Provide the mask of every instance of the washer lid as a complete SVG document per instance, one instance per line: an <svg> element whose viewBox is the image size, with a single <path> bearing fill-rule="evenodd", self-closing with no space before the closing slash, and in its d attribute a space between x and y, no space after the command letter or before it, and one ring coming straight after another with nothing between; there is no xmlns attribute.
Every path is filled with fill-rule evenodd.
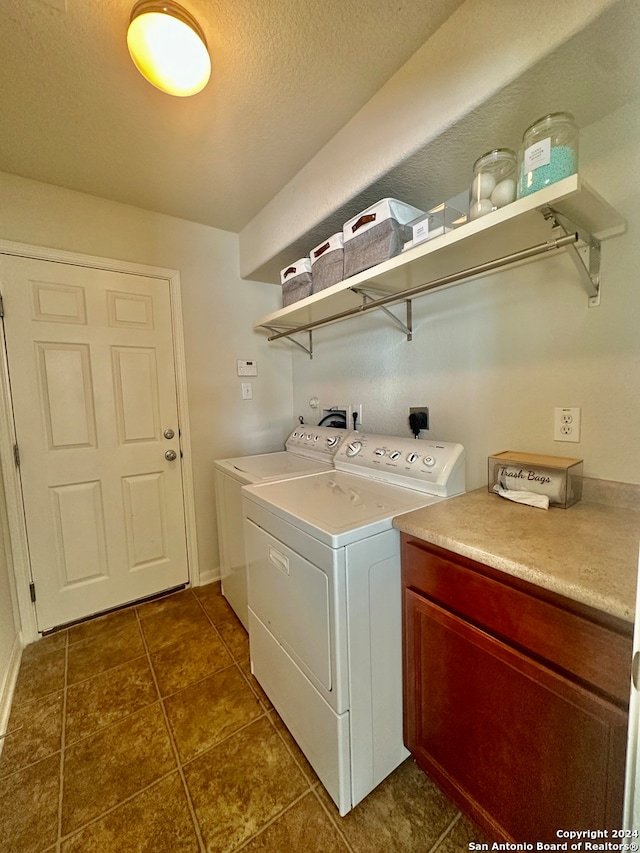
<svg viewBox="0 0 640 853"><path fill-rule="evenodd" d="M391 528L393 517L443 499L413 490L395 486L341 471L329 471L324 473L283 481L247 486L242 491L247 501L254 501L333 548L339 547ZM251 516L248 503L244 514Z"/></svg>
<svg viewBox="0 0 640 853"><path fill-rule="evenodd" d="M266 480L305 475L325 471L333 467L330 461L325 462L304 457L288 451L279 451L270 453L219 460L215 462L216 468L224 471L244 483L254 483Z"/></svg>

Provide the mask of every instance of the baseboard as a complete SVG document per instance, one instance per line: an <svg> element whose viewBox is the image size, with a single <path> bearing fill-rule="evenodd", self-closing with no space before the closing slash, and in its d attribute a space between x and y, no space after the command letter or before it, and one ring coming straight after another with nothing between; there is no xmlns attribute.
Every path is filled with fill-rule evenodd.
<svg viewBox="0 0 640 853"><path fill-rule="evenodd" d="M220 573L219 569L215 569L203 572L200 572L199 579L199 586L203 586L220 580Z"/></svg>
<svg viewBox="0 0 640 853"><path fill-rule="evenodd" d="M7 730L13 697L21 661L22 653L22 642L21 635L17 634L14 641L7 670L0 680L0 735L4 735ZM0 736L0 755L4 741Z"/></svg>

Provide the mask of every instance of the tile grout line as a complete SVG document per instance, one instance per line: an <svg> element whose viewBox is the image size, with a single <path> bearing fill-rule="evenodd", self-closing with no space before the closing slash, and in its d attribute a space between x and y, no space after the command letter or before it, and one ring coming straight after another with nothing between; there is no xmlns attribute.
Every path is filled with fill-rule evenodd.
<svg viewBox="0 0 640 853"><path fill-rule="evenodd" d="M462 813L458 811L458 812L447 827L441 834L430 849L429 853L435 853L441 845L446 839L453 830L462 817Z"/></svg>
<svg viewBox="0 0 640 853"><path fill-rule="evenodd" d="M153 665L149 648L143 631L139 614L136 608L136 617L144 646L147 656L148 663L158 696L165 726L167 731L177 768L182 784L194 831L201 853L206 853L206 846L203 838L201 829L186 781L182 763L161 693Z"/></svg>
<svg viewBox="0 0 640 853"><path fill-rule="evenodd" d="M262 712L259 716L247 723L228 735L223 739L184 763L185 767L218 747L261 719L266 718L269 724L289 755L291 756L307 787L299 796L285 807L257 832L246 839L233 852L242 850L253 840L258 837L271 825L308 794L312 794L315 786L308 778L293 752L273 722L269 710L265 706L243 670L231 647L225 640L213 619L198 596L193 593L193 597L197 600L201 610L220 639L230 656L232 663L229 667L223 667L219 672L229 669L231 665L235 667L255 698ZM180 769L190 806L192 806L190 794L182 770L184 765L180 764ZM204 681L209 675L199 681ZM241 630L245 630L243 625Z"/></svg>
<svg viewBox="0 0 640 853"><path fill-rule="evenodd" d="M181 763L181 768L186 768L193 763L217 748L226 743L238 734L251 726L259 720L269 716L264 710L263 712L253 719L243 724L243 725L226 735L220 740Z"/></svg>
<svg viewBox="0 0 640 853"><path fill-rule="evenodd" d="M195 596L198 600L202 609L221 639L231 656L240 673L263 709L263 714L267 719L278 737L299 770L307 786L306 790L276 815L256 833L248 838L238 847L234 849L233 853L238 853L243 849L252 841L260 836L270 826L279 819L305 797L310 794L315 797L322 806L321 799L317 796L316 789L320 783L319 780L314 781L309 779L305 770L299 761L297 757L272 719L271 711L277 715L277 711L271 704L271 710L264 707L261 699L257 692L254 688L249 678L245 673L240 663L236 658L231 648L225 641L209 613L206 610L203 603ZM345 844L348 853L353 853L353 850L342 832L332 819L332 825L336 826L339 834ZM324 812L331 818L327 810L323 807ZM250 723L242 728L245 728L252 723Z"/></svg>
<svg viewBox="0 0 640 853"><path fill-rule="evenodd" d="M201 611L202 611L219 638L234 663L236 663L236 658L230 646L225 640L223 636L202 602L194 592L193 596L199 604Z"/></svg>
<svg viewBox="0 0 640 853"><path fill-rule="evenodd" d="M136 607L135 612L136 619L134 620L138 627L143 643L144 652L133 660L139 660L144 657L149 667L150 672L153 679L157 695L156 700L148 705L143 710L152 707L156 704L160 705L161 710L176 762L176 766L160 777L93 818L87 822L75 828L64 836L61 835L58 844L60 844L84 830L88 827L100 821L123 805L131 801L141 794L149 790L162 781L168 778L173 774L180 771L181 767L178 755L173 742L172 732L167 720L166 714L155 675L144 633L141 628L141 622ZM132 712L123 717L92 732L73 742L72 746L83 741L90 739L100 732L106 731L111 725L115 725L138 712ZM105 672L109 672L121 665L119 664L97 674L101 675ZM96 676L92 676L77 683L83 683ZM198 830L194 826L194 834L198 837ZM191 804L189 798L187 798L189 807ZM127 660L124 665L131 662ZM66 724L66 713L65 715L65 726ZM200 848L204 851L204 847ZM100 633L107 633L107 631Z"/></svg>
<svg viewBox="0 0 640 853"><path fill-rule="evenodd" d="M273 722L271 718L271 710L277 714L276 710L273 706L270 701L271 709L265 707L260 696L253 686L250 679L244 671L239 660L237 660L235 655L218 630L212 618L197 595L194 592L194 596L198 601L203 611L225 646L244 680L247 684L252 692L270 723L289 754L302 774L304 779L308 784L309 790L313 790L316 784L307 778L307 774L294 752L290 747L285 739ZM242 630L246 630L242 625Z"/></svg>
<svg viewBox="0 0 640 853"><path fill-rule="evenodd" d="M65 752L66 746L66 722L67 700L68 678L69 634L67 630L65 641L65 659L62 710L60 752L60 778L58 808L58 819L57 830L56 851L61 851L62 825L63 810L64 782Z"/></svg>
<svg viewBox="0 0 640 853"><path fill-rule="evenodd" d="M271 718L271 712L266 711L266 714L276 733L299 769L308 785L310 791L314 790L320 782L311 765L309 765L316 778L309 780L304 767L300 762L298 758L287 742L286 738L282 734ZM281 720L283 726L286 727L279 714L277 718ZM273 712L277 715L277 712L274 707ZM295 741L292 734L289 732L290 736ZM296 743L299 749L301 748Z"/></svg>
<svg viewBox="0 0 640 853"><path fill-rule="evenodd" d="M346 836L343 832L339 822L336 820L335 816L327 807L319 795L316 787L313 792L320 806L325 813L343 841L344 841L348 853L354 853L353 849Z"/></svg>
<svg viewBox="0 0 640 853"><path fill-rule="evenodd" d="M151 709L158 701L174 758L175 766L139 790L134 792L110 808L63 835L65 794L69 808L68 792L65 787L66 752L82 741L86 741L137 712L133 711L70 743L68 731L68 713L72 712L73 688L97 676L93 675L73 684L68 683L73 668L72 649L79 641L71 644L69 631L65 632L64 644L60 650L64 653L58 771L59 781L56 837L53 843L43 849L45 853L59 853L74 838L141 795L171 778L176 782L174 774L179 774L192 823L193 831L200 853L206 853L207 848L186 777L190 765L265 717L301 773L306 787L302 792L251 835L229 850L229 853L241 853L311 794L344 845L344 853L354 853L354 848L341 828L341 819L330 809L328 801L323 798L319 780L311 778L294 749L295 741L289 741L286 736L287 732L276 723L282 720L271 703L268 708L253 683L254 677L242 668L247 660L246 653L239 656L224 638L205 605L191 589L187 600L196 599L209 624L228 653L230 660L229 664L165 696L161 695L151 650L143 629L144 619L133 604L134 617L129 624L136 624L142 640L143 652L135 658L102 671L100 675L145 658L156 690L156 700L143 707ZM165 701L187 689L235 666L256 701L260 714L205 750L183 761L171 725ZM429 847L425 848L425 853L434 853L444 850L463 817L458 810L446 827ZM233 624L230 638L235 648L244 647ZM119 626L114 626L87 639L101 639L113 634ZM53 697L57 691L52 692L31 701L40 703L43 698ZM16 773L43 761L38 760L17 769ZM220 620L224 622L225 613L220 611ZM217 613L217 602L213 602L213 610ZM55 818L48 824L53 829Z"/></svg>
<svg viewBox="0 0 640 853"><path fill-rule="evenodd" d="M150 790L176 773L175 767L149 784L120 801L103 812L77 827L66 834L61 836L58 843L61 844L65 842L84 831L89 827L98 823L124 805L128 804L140 795Z"/></svg>
<svg viewBox="0 0 640 853"><path fill-rule="evenodd" d="M296 766L301 773L308 787L308 791L313 791L317 784L317 776L315 781L309 779L305 770L290 747L283 735L281 733L271 717L271 714L267 711L266 716L278 737L293 760ZM274 708L274 712L277 713Z"/></svg>
<svg viewBox="0 0 640 853"><path fill-rule="evenodd" d="M318 780L314 781L309 779L304 768L280 731L273 721L271 715L271 711L277 715L277 711L271 704L271 709L265 708L260 697L254 688L249 678L245 673L240 663L218 629L212 618L204 606L203 602L194 594L206 616L209 620L212 626L217 632L232 658L232 659L263 710L263 716L266 716L270 724L287 751L294 761L304 780L307 785L307 789L268 823L256 833L242 843L234 852L240 851L252 840L258 837L269 826L277 820L302 799L309 794L313 795L322 804L316 792L318 785L321 784ZM353 853L352 849L342 832L332 819L332 825L336 826L340 836L345 843L348 853ZM250 723L242 728L245 728L252 723ZM325 812L331 817L325 808ZM206 750L202 755L210 750ZM241 629L245 630L243 625ZM210 749L216 748L212 746ZM233 735L227 736L232 737Z"/></svg>
<svg viewBox="0 0 640 853"><path fill-rule="evenodd" d="M239 853L244 849L252 842L258 838L270 827L307 796L313 792L310 789L301 794L274 816L255 833L241 842L239 846L233 848L229 853ZM291 853L297 853L295 850Z"/></svg>
<svg viewBox="0 0 640 853"><path fill-rule="evenodd" d="M84 684L93 679L107 673L112 672L119 667L123 667L130 663L147 657L145 651L135 657L115 664L100 671L73 682L69 684L69 687L75 687Z"/></svg>
<svg viewBox="0 0 640 853"><path fill-rule="evenodd" d="M139 790L133 793L85 823L75 828L65 835L61 836L61 841L67 840L93 824L98 822L123 805L131 801L141 794L149 790L162 781L168 778L177 772L182 776L181 770L233 737L239 732L247 728L259 719L268 715L264 711L261 715L225 737L220 741L189 759L185 762L181 762L177 748L172 750L176 759L176 766L158 778ZM167 728L169 737L173 748L173 733L164 713L163 698L159 698L142 710L145 710L157 704L161 707ZM124 717L94 732L71 744L73 746L92 737L97 733L103 731L112 725L116 725L128 717ZM189 804L191 799L188 795Z"/></svg>

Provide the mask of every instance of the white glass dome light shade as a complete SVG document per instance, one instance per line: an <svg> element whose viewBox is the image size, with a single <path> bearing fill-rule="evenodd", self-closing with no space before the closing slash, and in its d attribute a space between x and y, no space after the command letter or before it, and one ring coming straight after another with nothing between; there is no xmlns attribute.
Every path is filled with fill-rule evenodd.
<svg viewBox="0 0 640 853"><path fill-rule="evenodd" d="M205 87L210 77L211 63L203 33L197 22L188 12L176 3L143 0L134 6L127 35L127 44L132 60L142 75L157 88L166 93L182 97L197 94Z"/></svg>

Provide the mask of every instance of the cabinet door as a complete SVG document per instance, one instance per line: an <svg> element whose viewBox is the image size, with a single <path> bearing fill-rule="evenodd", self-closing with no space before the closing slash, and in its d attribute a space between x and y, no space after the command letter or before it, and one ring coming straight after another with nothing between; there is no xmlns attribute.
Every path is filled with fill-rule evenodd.
<svg viewBox="0 0 640 853"><path fill-rule="evenodd" d="M620 828L621 822L626 726L626 715L619 709L411 591L405 589L405 741L421 766L489 833L500 839L520 841L557 841L556 830L568 826Z"/></svg>

